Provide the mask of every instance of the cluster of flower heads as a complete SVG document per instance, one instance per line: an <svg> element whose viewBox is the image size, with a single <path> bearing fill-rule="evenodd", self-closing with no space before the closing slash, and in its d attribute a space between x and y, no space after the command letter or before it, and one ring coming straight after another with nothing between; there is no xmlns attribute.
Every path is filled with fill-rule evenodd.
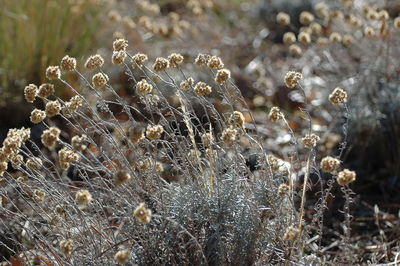
<svg viewBox="0 0 400 266"><path fill-rule="evenodd" d="M160 6L156 3L152 3L146 0L134 1L136 8L136 15L122 16L120 12L114 9L109 11L108 16L111 22L121 24L124 28L124 32L128 33L134 30L139 32L143 29L145 33L150 33L163 38L169 38L179 36L183 36L183 34L194 27L191 23L182 16L181 12L176 11L177 12L172 11L164 15L164 12L160 12ZM209 0L198 1L196 0L189 0L180 10L187 10L197 16L201 15L213 6L213 2ZM114 36L123 36L122 32L115 32ZM188 12L182 12L184 14Z"/></svg>
<svg viewBox="0 0 400 266"><path fill-rule="evenodd" d="M373 6L367 4L361 8L357 6L353 1L342 1L343 8L332 9L324 2L320 2L314 6L315 11L315 15L307 11L302 12L299 17L299 22L303 25L297 37L293 32L286 32L283 37L283 42L288 45L289 52L296 57L302 53L302 49L301 45L306 46L314 42L319 45L326 45L330 43L341 43L345 46L351 46L358 38L377 38L387 35L392 25L394 29L400 29L400 17L391 18L388 11L384 9L379 9ZM288 25L292 22L289 14L281 12L276 15L276 22L282 25Z"/></svg>
<svg viewBox="0 0 400 266"><path fill-rule="evenodd" d="M10 129L4 141L3 140L3 145L0 149L0 176L3 176L8 167L8 164L10 161L15 168L19 167L23 161L23 157L20 153L20 149L25 142L30 138L30 129L21 128L23 129Z"/></svg>

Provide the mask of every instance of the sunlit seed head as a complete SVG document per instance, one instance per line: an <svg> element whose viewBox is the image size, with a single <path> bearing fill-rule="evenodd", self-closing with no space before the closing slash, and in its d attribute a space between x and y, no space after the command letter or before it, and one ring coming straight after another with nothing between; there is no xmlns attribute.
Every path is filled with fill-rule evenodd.
<svg viewBox="0 0 400 266"><path fill-rule="evenodd" d="M283 36L283 42L286 44L292 44L296 42L296 37L294 33L292 32L286 32Z"/></svg>
<svg viewBox="0 0 400 266"><path fill-rule="evenodd" d="M348 185L356 180L356 173L353 171L347 170L349 169L344 169L344 170L338 173L337 180L338 184L342 186Z"/></svg>
<svg viewBox="0 0 400 266"><path fill-rule="evenodd" d="M46 73L46 77L50 80L59 79L61 76L61 72L59 67L57 66L49 66L48 68L47 66Z"/></svg>

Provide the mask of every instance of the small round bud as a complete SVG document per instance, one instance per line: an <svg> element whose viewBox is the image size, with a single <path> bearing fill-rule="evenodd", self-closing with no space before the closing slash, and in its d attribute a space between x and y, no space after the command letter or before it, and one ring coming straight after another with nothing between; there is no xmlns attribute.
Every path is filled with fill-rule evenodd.
<svg viewBox="0 0 400 266"><path fill-rule="evenodd" d="M61 252L68 256L70 256L72 253L74 249L74 245L72 239L67 239L69 240L64 240L60 241L60 244L59 244Z"/></svg>
<svg viewBox="0 0 400 266"><path fill-rule="evenodd" d="M92 78L92 84L95 89L99 89L104 88L107 83L109 79L107 75L102 73L96 73Z"/></svg>
<svg viewBox="0 0 400 266"><path fill-rule="evenodd" d="M280 120L284 119L284 115L283 114L278 107L272 107L268 116L270 121L275 122L276 122Z"/></svg>
<svg viewBox="0 0 400 266"><path fill-rule="evenodd" d="M314 148L317 144L317 143L320 139L320 137L314 134L309 134L302 138L303 145L308 148Z"/></svg>
<svg viewBox="0 0 400 266"><path fill-rule="evenodd" d="M323 171L329 173L334 174L340 166L340 162L338 159L328 156L321 160L320 166Z"/></svg>
<svg viewBox="0 0 400 266"><path fill-rule="evenodd" d="M349 169L344 169L344 170L338 173L337 181L339 185L344 186L349 184L355 181L356 179L356 173L353 171L347 170Z"/></svg>
<svg viewBox="0 0 400 266"><path fill-rule="evenodd" d="M61 109L61 105L59 101L57 100L53 101L50 101L46 103L45 109L47 117L51 118L52 117L57 115L60 114Z"/></svg>
<svg viewBox="0 0 400 266"><path fill-rule="evenodd" d="M336 32L333 32L329 37L329 41L333 43L338 43L342 41L342 35L341 37L340 33Z"/></svg>
<svg viewBox="0 0 400 266"><path fill-rule="evenodd" d="M347 92L341 88L335 88L335 89L329 96L329 100L331 103L336 105L346 103L347 101Z"/></svg>
<svg viewBox="0 0 400 266"><path fill-rule="evenodd" d="M283 42L286 44L292 44L296 42L296 37L294 33L292 32L286 32L283 36Z"/></svg>
<svg viewBox="0 0 400 266"><path fill-rule="evenodd" d="M128 41L122 38L120 39L118 39L113 42L113 47L114 51L121 51L121 50L125 51L128 46Z"/></svg>
<svg viewBox="0 0 400 266"><path fill-rule="evenodd" d="M293 71L289 71L285 76L284 80L287 87L292 88L294 88L299 82L302 78L302 74L298 72Z"/></svg>
<svg viewBox="0 0 400 266"><path fill-rule="evenodd" d="M136 90L137 94L141 96L145 96L146 94L150 94L153 90L153 86L144 79L143 79L137 83L136 86Z"/></svg>
<svg viewBox="0 0 400 266"><path fill-rule="evenodd" d="M121 250L117 252L114 257L115 262L121 265L123 265L127 264L131 256L131 252L128 250Z"/></svg>
<svg viewBox="0 0 400 266"><path fill-rule="evenodd" d="M224 65L220 57L214 56L212 56L208 61L207 66L211 69L219 69L224 67Z"/></svg>
<svg viewBox="0 0 400 266"><path fill-rule="evenodd" d="M179 65L183 63L184 57L180 54L176 53L172 53L168 58L170 67L175 68L179 66Z"/></svg>
<svg viewBox="0 0 400 266"><path fill-rule="evenodd" d="M76 59L67 55L62 58L60 66L61 66L61 70L67 72L73 71L76 67L77 61L76 63Z"/></svg>
<svg viewBox="0 0 400 266"><path fill-rule="evenodd" d="M276 19L277 23L278 23L282 25L286 25L290 24L290 16L288 14L283 12L279 12L277 15Z"/></svg>
<svg viewBox="0 0 400 266"><path fill-rule="evenodd" d="M298 39L299 41L304 44L310 44L311 42L311 38L309 34L310 33L305 32L301 32L300 34L299 32Z"/></svg>
<svg viewBox="0 0 400 266"><path fill-rule="evenodd" d="M293 44L289 46L289 53L294 56L298 56L301 55L302 51L302 49L297 44Z"/></svg>
<svg viewBox="0 0 400 266"><path fill-rule="evenodd" d="M139 222L146 224L150 222L151 220L151 214L152 214L151 210L146 208L144 203L140 203L138 207L135 209L134 214L134 215Z"/></svg>
<svg viewBox="0 0 400 266"><path fill-rule="evenodd" d="M299 20L301 24L305 25L309 25L314 19L314 15L311 13L306 11L302 11L304 12L301 12Z"/></svg>
<svg viewBox="0 0 400 266"><path fill-rule="evenodd" d="M76 201L78 205L82 205L82 206L90 204L93 199L91 193L87 190L80 190L76 192L75 197L75 201Z"/></svg>
<svg viewBox="0 0 400 266"><path fill-rule="evenodd" d="M218 84L222 84L224 83L230 78L231 74L229 70L227 69L221 69L219 70L218 70L216 75L215 80Z"/></svg>
<svg viewBox="0 0 400 266"><path fill-rule="evenodd" d="M37 86L33 84L29 84L29 85L25 87L24 92L24 94L26 101L32 103L35 99L37 95L38 91L38 90Z"/></svg>
<svg viewBox="0 0 400 266"><path fill-rule="evenodd" d="M123 50L119 50L121 51L114 51L112 57L112 63L116 65L118 65L122 64L127 56L126 52Z"/></svg>
<svg viewBox="0 0 400 266"><path fill-rule="evenodd" d="M46 76L49 80L58 79L61 77L61 72L59 67L57 66L49 66L46 70Z"/></svg>
<svg viewBox="0 0 400 266"><path fill-rule="evenodd" d="M38 92L38 96L42 98L46 98L53 94L54 94L55 90L54 89L54 85L49 83L45 83L41 85L40 86Z"/></svg>
<svg viewBox="0 0 400 266"><path fill-rule="evenodd" d="M143 65L148 59L147 55L140 53L135 54L132 58L132 66L133 68L142 67Z"/></svg>
<svg viewBox="0 0 400 266"><path fill-rule="evenodd" d="M195 85L194 90L194 92L199 96L204 96L210 94L212 92L212 88L209 86L204 82L199 82Z"/></svg>
<svg viewBox="0 0 400 266"><path fill-rule="evenodd" d="M147 138L149 138L151 140L159 139L164 131L163 127L160 125L153 125L155 126L150 125L147 127L146 134Z"/></svg>
<svg viewBox="0 0 400 266"><path fill-rule="evenodd" d="M154 71L159 72L160 72L166 69L170 66L169 64L169 60L165 59L167 58L158 57L155 61L155 64L154 62L153 67Z"/></svg>
<svg viewBox="0 0 400 266"><path fill-rule="evenodd" d="M102 67L104 63L104 60L100 55L96 54L98 55L93 55L88 58L85 64L85 67L90 70L94 70L95 69L100 68Z"/></svg>

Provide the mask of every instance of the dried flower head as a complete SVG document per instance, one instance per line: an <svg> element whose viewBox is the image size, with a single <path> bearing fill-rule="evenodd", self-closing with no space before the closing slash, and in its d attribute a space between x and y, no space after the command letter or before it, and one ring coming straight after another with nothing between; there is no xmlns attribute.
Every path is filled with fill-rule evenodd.
<svg viewBox="0 0 400 266"><path fill-rule="evenodd" d="M302 52L302 51L301 47L296 44L291 44L289 47L289 53L294 56L300 56Z"/></svg>
<svg viewBox="0 0 400 266"><path fill-rule="evenodd" d="M69 239L65 240L61 240L59 244L61 252L68 256L70 256L72 253L74 249L74 244L72 239Z"/></svg>
<svg viewBox="0 0 400 266"><path fill-rule="evenodd" d="M198 54L195 60L195 64L199 66L206 66L208 62L211 57L211 55L207 54Z"/></svg>
<svg viewBox="0 0 400 266"><path fill-rule="evenodd" d="M96 73L92 78L92 84L94 88L99 89L103 88L107 83L109 79L107 75L102 73Z"/></svg>
<svg viewBox="0 0 400 266"><path fill-rule="evenodd" d="M289 71L285 76L284 80L287 87L292 88L294 88L299 82L302 78L302 74L298 72L293 71Z"/></svg>
<svg viewBox="0 0 400 266"><path fill-rule="evenodd" d="M112 55L112 63L116 65L118 65L122 64L127 56L126 52L124 51L126 50L120 50L118 51L114 51Z"/></svg>
<svg viewBox="0 0 400 266"><path fill-rule="evenodd" d="M38 92L38 96L42 98L46 98L53 94L55 92L54 87L54 85L49 83L45 83L41 85L40 86Z"/></svg>
<svg viewBox="0 0 400 266"><path fill-rule="evenodd" d="M54 148L56 144L59 139L59 136L61 132L58 128L54 127L50 127L49 129L43 131L42 135L41 136L41 141L44 146L48 148Z"/></svg>
<svg viewBox="0 0 400 266"><path fill-rule="evenodd" d="M76 201L78 205L85 206L90 204L93 199L91 193L87 190L80 190L76 192L75 197L75 201Z"/></svg>
<svg viewBox="0 0 400 266"><path fill-rule="evenodd" d="M213 133L204 133L201 137L203 145L207 148L211 147L213 142L214 142L214 138L212 134Z"/></svg>
<svg viewBox="0 0 400 266"><path fill-rule="evenodd" d="M77 68L76 67L77 64L76 59L67 55L62 58L60 66L62 71L68 72L72 71Z"/></svg>
<svg viewBox="0 0 400 266"><path fill-rule="evenodd" d="M87 136L85 135L80 136L76 135L77 136L72 137L71 142L72 147L77 151L82 151L86 149L87 147L87 145L85 144L87 140Z"/></svg>
<svg viewBox="0 0 400 266"><path fill-rule="evenodd" d="M237 133L238 133L236 129L232 128L227 128L223 130L222 135L221 137L223 142L228 145L233 143L236 139L237 137Z"/></svg>
<svg viewBox="0 0 400 266"><path fill-rule="evenodd" d="M26 101L32 103L35 99L37 95L38 91L38 90L37 86L33 84L29 84L29 85L25 87L24 92L24 94Z"/></svg>
<svg viewBox="0 0 400 266"><path fill-rule="evenodd" d="M140 53L135 53L137 54L133 55L132 60L132 67L134 68L138 67L142 67L143 65L148 59L147 55Z"/></svg>
<svg viewBox="0 0 400 266"><path fill-rule="evenodd" d="M121 20L121 15L115 10L110 10L108 14L108 18L113 22L117 22Z"/></svg>
<svg viewBox="0 0 400 266"><path fill-rule="evenodd" d="M145 172L150 170L154 164L154 160L150 157L145 157L147 158L144 158L137 160L136 165L136 169L140 172Z"/></svg>
<svg viewBox="0 0 400 266"><path fill-rule="evenodd" d="M163 127L160 125L153 125L155 126L150 125L147 127L146 134L147 138L151 139L149 140L159 139L164 131Z"/></svg>
<svg viewBox="0 0 400 266"><path fill-rule="evenodd" d="M286 230L285 234L284 235L284 239L289 241L293 241L297 239L300 235L301 232L299 228L293 226L289 226Z"/></svg>
<svg viewBox="0 0 400 266"><path fill-rule="evenodd" d="M320 35L322 32L322 27L319 23L315 22L312 22L310 25L310 29L311 29L313 34L318 35Z"/></svg>
<svg viewBox="0 0 400 266"><path fill-rule="evenodd" d="M320 137L315 134L311 133L313 134L309 134L302 138L303 145L308 148L312 148L316 146L317 143L320 139Z"/></svg>
<svg viewBox="0 0 400 266"><path fill-rule="evenodd" d="M302 11L304 12L301 12L299 20L301 24L305 25L309 25L313 20L314 22L314 15L311 13L306 11Z"/></svg>
<svg viewBox="0 0 400 266"><path fill-rule="evenodd" d="M397 16L394 20L394 26L396 29L400 29L400 15L398 18Z"/></svg>
<svg viewBox="0 0 400 266"><path fill-rule="evenodd" d="M160 72L168 68L169 66L169 60L165 58L161 57L157 57L159 58L156 58L155 63L154 62L153 67L154 71L159 72Z"/></svg>
<svg viewBox="0 0 400 266"><path fill-rule="evenodd" d="M47 66L46 72L46 76L49 80L58 79L61 77L61 72L59 67L57 66L49 66L48 68Z"/></svg>
<svg viewBox="0 0 400 266"><path fill-rule="evenodd" d="M14 169L18 169L21 165L22 164L24 159L22 155L18 154L15 155L10 158L11 164L12 162L12 166Z"/></svg>
<svg viewBox="0 0 400 266"><path fill-rule="evenodd" d="M333 43L338 43L342 41L342 37L340 33L336 32L332 32L330 36L329 37L329 41Z"/></svg>
<svg viewBox="0 0 400 266"><path fill-rule="evenodd" d="M27 168L31 169L32 170L39 170L42 165L42 160L40 158L36 157L32 157L28 159L26 163Z"/></svg>
<svg viewBox="0 0 400 266"><path fill-rule="evenodd" d="M90 70L95 70L93 69L101 68L103 66L104 62L104 60L100 55L96 54L97 55L93 55L88 58L85 64L85 67Z"/></svg>
<svg viewBox="0 0 400 266"><path fill-rule="evenodd" d="M180 83L180 88L183 90L187 91L192 87L194 83L194 79L191 77L188 78Z"/></svg>
<svg viewBox="0 0 400 266"><path fill-rule="evenodd" d="M335 89L329 96L329 100L331 103L336 105L346 103L347 101L347 92L341 88L335 88Z"/></svg>
<svg viewBox="0 0 400 266"><path fill-rule="evenodd" d="M269 113L268 117L270 121L275 122L276 122L280 120L284 119L284 115L283 114L278 107L272 107Z"/></svg>
<svg viewBox="0 0 400 266"><path fill-rule="evenodd" d="M390 17L388 11L383 9L384 10L379 11L378 14L379 19L385 21L383 20L388 20Z"/></svg>
<svg viewBox="0 0 400 266"><path fill-rule="evenodd" d="M340 161L337 159L330 156L329 156L322 158L320 165L321 169L325 172L333 174L336 173L337 170L340 166Z"/></svg>
<svg viewBox="0 0 400 266"><path fill-rule="evenodd" d="M278 188L278 195L282 197L283 196L287 195L287 193L288 193L290 189L289 185L285 184L281 184Z"/></svg>
<svg viewBox="0 0 400 266"><path fill-rule="evenodd" d="M46 196L46 193L42 190L38 189L34 189L36 190L33 190L33 198L36 202L40 203L43 202Z"/></svg>
<svg viewBox="0 0 400 266"><path fill-rule="evenodd" d="M365 36L370 38L375 36L375 34L376 34L374 29L372 27L368 26L364 28L364 34Z"/></svg>
<svg viewBox="0 0 400 266"><path fill-rule="evenodd" d="M292 44L296 42L296 35L292 32L286 32L283 36L283 42L286 44Z"/></svg>
<svg viewBox="0 0 400 266"><path fill-rule="evenodd" d="M61 105L59 101L57 100L53 101L50 101L46 103L45 109L47 117L51 118L52 117L59 114L61 110Z"/></svg>
<svg viewBox="0 0 400 266"><path fill-rule="evenodd" d="M0 176L3 176L5 171L6 171L8 167L8 163L6 162L0 162Z"/></svg>
<svg viewBox="0 0 400 266"><path fill-rule="evenodd" d="M128 46L128 41L122 38L120 39L118 39L113 42L113 47L114 51L121 51L121 50L125 51Z"/></svg>
<svg viewBox="0 0 400 266"><path fill-rule="evenodd" d="M319 37L317 40L317 44L323 46L323 45L327 45L329 43L329 39L325 37Z"/></svg>
<svg viewBox="0 0 400 266"><path fill-rule="evenodd" d="M231 77L231 72L227 69L222 69L218 70L215 77L215 81L219 84L223 84L224 83Z"/></svg>
<svg viewBox="0 0 400 266"><path fill-rule="evenodd" d="M58 157L59 163L61 168L65 170L69 168L70 164L71 163L76 161L79 160L79 155L72 150L67 147L65 147L60 150L59 149L58 155L59 159Z"/></svg>
<svg viewBox="0 0 400 266"><path fill-rule="evenodd" d="M30 121L35 124L37 124L43 121L46 117L46 112L39 109L34 109L31 113L30 117Z"/></svg>
<svg viewBox="0 0 400 266"><path fill-rule="evenodd" d="M228 124L231 126L238 128L244 128L245 119L243 114L242 113L238 111L234 111L231 115L228 121Z"/></svg>
<svg viewBox="0 0 400 266"><path fill-rule="evenodd" d="M290 24L290 18L289 14L283 12L279 12L276 17L277 24L278 23L282 25L286 25Z"/></svg>
<svg viewBox="0 0 400 266"><path fill-rule="evenodd" d="M114 257L114 259L118 264L123 265L127 264L131 256L131 252L129 250L125 249L126 250L121 250L116 253Z"/></svg>
<svg viewBox="0 0 400 266"><path fill-rule="evenodd" d="M176 53L172 53L172 54L168 56L169 64L170 67L174 68L178 67L178 65L182 64L184 59L184 57L180 54Z"/></svg>
<svg viewBox="0 0 400 266"><path fill-rule="evenodd" d="M302 31L304 32L300 32L298 36L299 43L300 42L304 44L310 44L311 42L311 38L309 33Z"/></svg>
<svg viewBox="0 0 400 266"><path fill-rule="evenodd" d="M145 96L146 94L150 94L153 90L153 86L144 79L143 79L137 83L136 86L136 90L137 94L141 96Z"/></svg>
<svg viewBox="0 0 400 266"><path fill-rule="evenodd" d="M124 171L119 171L115 174L114 178L114 182L116 185L120 185L126 183L131 179L131 175L128 172Z"/></svg>
<svg viewBox="0 0 400 266"><path fill-rule="evenodd" d="M137 144L138 143L145 138L144 131L145 133L145 128L140 125L136 125L129 128L129 131L128 136L130 140L133 144Z"/></svg>
<svg viewBox="0 0 400 266"><path fill-rule="evenodd" d="M144 203L140 203L138 207L135 209L134 214L134 215L139 222L146 224L150 222L151 220L151 214L152 214L151 210L146 208Z"/></svg>
<svg viewBox="0 0 400 266"><path fill-rule="evenodd" d="M224 67L224 65L220 57L217 56L213 56L208 60L207 65L210 69L219 69Z"/></svg>
<svg viewBox="0 0 400 266"><path fill-rule="evenodd" d="M343 37L343 41L342 41L345 46L349 46L353 44L354 43L354 39L352 35L348 34L345 34Z"/></svg>
<svg viewBox="0 0 400 266"><path fill-rule="evenodd" d="M197 82L194 88L194 92L199 96L204 96L210 94L212 92L212 88L204 82Z"/></svg>
<svg viewBox="0 0 400 266"><path fill-rule="evenodd" d="M339 185L344 186L349 184L355 181L356 179L356 173L353 171L347 170L349 169L344 169L343 171L339 172L337 177L337 181Z"/></svg>

